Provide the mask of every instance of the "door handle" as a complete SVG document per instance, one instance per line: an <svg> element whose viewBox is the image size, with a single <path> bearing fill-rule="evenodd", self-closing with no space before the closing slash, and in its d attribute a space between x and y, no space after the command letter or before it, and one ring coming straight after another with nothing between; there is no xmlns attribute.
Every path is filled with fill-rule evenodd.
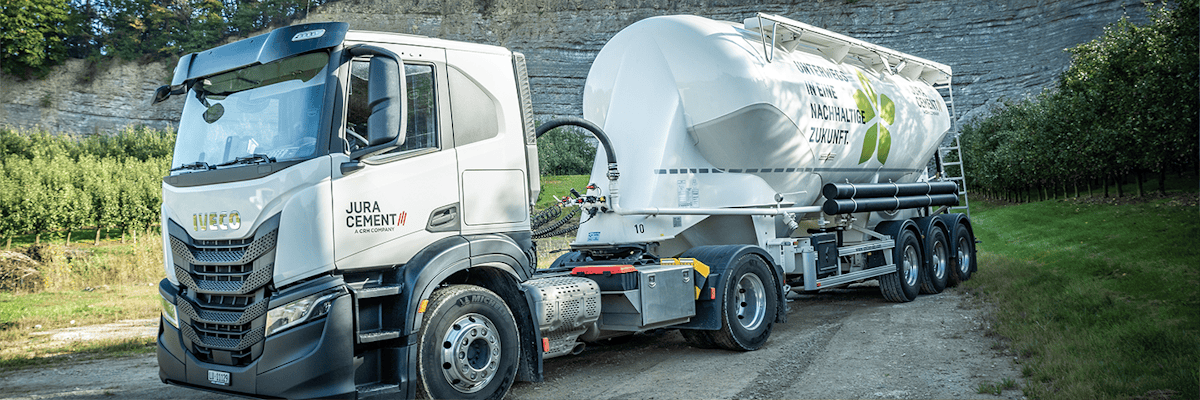
<svg viewBox="0 0 1200 400"><path fill-rule="evenodd" d="M459 203L454 203L434 210L431 214L428 221L426 229L431 232L440 232L455 231L459 229L459 221L457 208Z"/></svg>
<svg viewBox="0 0 1200 400"><path fill-rule="evenodd" d="M439 226L453 221L453 220L456 215L456 210L452 209L446 209L439 212L435 212L430 221L430 226Z"/></svg>

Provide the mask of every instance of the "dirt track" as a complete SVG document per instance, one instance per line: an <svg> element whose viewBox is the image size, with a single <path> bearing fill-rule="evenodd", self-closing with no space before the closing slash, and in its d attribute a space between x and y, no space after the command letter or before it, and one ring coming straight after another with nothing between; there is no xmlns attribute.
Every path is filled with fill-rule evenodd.
<svg viewBox="0 0 1200 400"><path fill-rule="evenodd" d="M978 385L1021 376L1011 357L996 352L979 309L966 305L965 296L953 288L939 295L925 295L910 303L897 304L884 301L876 286L862 286L810 295L791 295L789 323L775 326L773 336L762 350L747 353L694 349L686 346L677 331L652 332L615 343L590 346L584 353L545 361L546 382L514 384L508 399L743 398L1022 398L1020 390L1007 390L1000 396L977 394ZM126 359L95 361L0 375L0 399L112 398L224 398L207 393L159 384L153 355Z"/></svg>

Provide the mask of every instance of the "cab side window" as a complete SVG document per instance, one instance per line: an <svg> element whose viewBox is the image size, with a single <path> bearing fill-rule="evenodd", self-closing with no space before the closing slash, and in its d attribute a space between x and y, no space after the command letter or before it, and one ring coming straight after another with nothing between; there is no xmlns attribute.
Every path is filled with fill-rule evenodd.
<svg viewBox="0 0 1200 400"><path fill-rule="evenodd" d="M367 146L367 137L368 132L367 127L371 110L368 103L369 60L353 60L351 64L351 75L348 87L349 93L346 114L346 140L349 145L349 150L356 150Z"/></svg>
<svg viewBox="0 0 1200 400"><path fill-rule="evenodd" d="M405 64L407 105L407 125L404 144L396 151L404 151L438 147L438 137L436 127L436 93L434 85L433 67L429 65Z"/></svg>
<svg viewBox="0 0 1200 400"><path fill-rule="evenodd" d="M407 123L404 144L388 153L394 153L438 147L436 111L436 92L432 65L416 64L405 64L407 107ZM351 151L366 147L368 122L371 110L368 100L369 60L352 60L346 116L346 140Z"/></svg>

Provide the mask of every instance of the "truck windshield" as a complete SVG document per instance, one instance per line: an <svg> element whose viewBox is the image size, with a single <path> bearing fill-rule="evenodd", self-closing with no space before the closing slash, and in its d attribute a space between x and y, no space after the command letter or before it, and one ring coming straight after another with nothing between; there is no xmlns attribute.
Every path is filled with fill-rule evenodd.
<svg viewBox="0 0 1200 400"><path fill-rule="evenodd" d="M208 169L225 165L303 159L313 156L316 152L319 120L321 116L329 53L316 52L291 57L265 64L256 65L200 79L191 86L186 97L173 157L172 169Z"/></svg>

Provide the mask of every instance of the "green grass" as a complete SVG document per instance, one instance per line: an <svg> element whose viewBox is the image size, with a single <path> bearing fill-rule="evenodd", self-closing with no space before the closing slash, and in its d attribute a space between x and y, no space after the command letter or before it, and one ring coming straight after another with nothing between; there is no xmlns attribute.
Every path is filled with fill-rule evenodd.
<svg viewBox="0 0 1200 400"><path fill-rule="evenodd" d="M1200 236L1200 215L1193 200L1180 202L1178 196L1133 204L1090 204L1059 200L1004 206L978 201L972 202L972 221L980 243L979 272L966 285L995 304L998 333L1010 340L1009 347L1021 360L1026 395L1032 398L1063 399L1119 399L1170 392L1186 398L1200 392Z"/></svg>
<svg viewBox="0 0 1200 400"><path fill-rule="evenodd" d="M606 184L606 182L589 182L590 175L562 175L560 176L545 176L541 177L541 191L535 204L535 209L544 209L548 207L559 198L566 196L570 196L570 189L576 189L581 195L584 194L589 183Z"/></svg>
<svg viewBox="0 0 1200 400"><path fill-rule="evenodd" d="M45 348L30 352L25 356L0 356L0 372L55 365L66 362L72 362L85 360L127 356L153 353L156 349L156 338L150 337L129 338L93 341L87 342L72 342L68 345Z"/></svg>
<svg viewBox="0 0 1200 400"><path fill-rule="evenodd" d="M40 359L64 353L89 353L95 355L105 354L119 356L146 346L146 340L133 338L59 344L52 343L43 336L34 337L31 333L61 328L92 325L115 322L119 320L155 318L160 311L159 297L156 284L147 284L101 287L90 290L44 292L28 294L0 293L0 369L40 365Z"/></svg>
<svg viewBox="0 0 1200 400"><path fill-rule="evenodd" d="M977 393L982 394L991 394L999 396L1005 390L1009 390L1016 389L1018 386L1015 380L1011 378L1004 378L1002 381L994 383L980 383L977 389Z"/></svg>

